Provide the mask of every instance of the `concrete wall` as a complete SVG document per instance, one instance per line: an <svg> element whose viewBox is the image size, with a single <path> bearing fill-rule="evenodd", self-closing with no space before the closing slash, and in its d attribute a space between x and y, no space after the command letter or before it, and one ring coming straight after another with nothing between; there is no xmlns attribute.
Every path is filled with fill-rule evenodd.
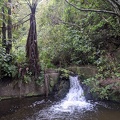
<svg viewBox="0 0 120 120"><path fill-rule="evenodd" d="M0 83L0 99L4 99L17 97L30 96L46 95L47 97L52 91L53 87L57 82L59 75L59 73L57 71L49 69L50 70L46 70L45 73L45 78L44 82L40 85L36 84L36 81L32 80L30 82L26 83L23 80L13 81L8 84L5 85L4 83Z"/></svg>

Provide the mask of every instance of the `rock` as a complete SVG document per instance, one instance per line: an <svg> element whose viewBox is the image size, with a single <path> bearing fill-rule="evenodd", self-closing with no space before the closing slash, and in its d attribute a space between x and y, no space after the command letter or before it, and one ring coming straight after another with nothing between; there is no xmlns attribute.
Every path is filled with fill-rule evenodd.
<svg viewBox="0 0 120 120"><path fill-rule="evenodd" d="M91 90L89 86L86 85L81 83L82 88L84 92L84 95L87 101L90 100L94 100L95 101L99 99L97 94L89 92L91 91L89 90Z"/></svg>
<svg viewBox="0 0 120 120"><path fill-rule="evenodd" d="M55 93L54 96L55 98L59 100L59 99L63 99L65 97L68 92L70 87L70 83L69 80L62 79L60 80L59 81L54 88Z"/></svg>

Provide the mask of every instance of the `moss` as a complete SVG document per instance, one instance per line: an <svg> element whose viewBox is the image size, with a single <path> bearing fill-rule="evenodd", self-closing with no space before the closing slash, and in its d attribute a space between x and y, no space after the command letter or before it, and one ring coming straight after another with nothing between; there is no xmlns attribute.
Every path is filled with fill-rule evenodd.
<svg viewBox="0 0 120 120"><path fill-rule="evenodd" d="M52 79L50 82L50 86L53 87L54 87L55 83Z"/></svg>
<svg viewBox="0 0 120 120"><path fill-rule="evenodd" d="M49 87L49 91L52 92L53 88L54 87Z"/></svg>
<svg viewBox="0 0 120 120"><path fill-rule="evenodd" d="M13 98L11 97L0 97L0 101L3 100Z"/></svg>
<svg viewBox="0 0 120 120"><path fill-rule="evenodd" d="M29 97L33 96L37 96L39 94L36 94L33 92L29 93L25 96L29 96Z"/></svg>

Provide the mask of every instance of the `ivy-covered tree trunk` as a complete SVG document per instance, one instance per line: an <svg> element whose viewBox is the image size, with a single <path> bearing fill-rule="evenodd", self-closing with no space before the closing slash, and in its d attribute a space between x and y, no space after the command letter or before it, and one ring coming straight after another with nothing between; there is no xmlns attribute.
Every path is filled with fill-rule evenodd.
<svg viewBox="0 0 120 120"><path fill-rule="evenodd" d="M2 19L3 19L2 26L2 46L5 47L6 47L6 30L5 17L5 11L3 6L2 9L2 14L3 12Z"/></svg>
<svg viewBox="0 0 120 120"><path fill-rule="evenodd" d="M8 53L9 54L12 47L12 25L11 12L11 7L9 7L8 10L8 41L6 43L6 53ZM8 1L11 5L11 0L9 0Z"/></svg>
<svg viewBox="0 0 120 120"><path fill-rule="evenodd" d="M37 39L36 24L35 14L36 8L35 2L34 4L33 4L30 6L29 6L31 10L30 21L30 26L27 40L26 49L26 56L28 63L29 70L36 79L38 77L40 72L39 61L39 56L38 52Z"/></svg>

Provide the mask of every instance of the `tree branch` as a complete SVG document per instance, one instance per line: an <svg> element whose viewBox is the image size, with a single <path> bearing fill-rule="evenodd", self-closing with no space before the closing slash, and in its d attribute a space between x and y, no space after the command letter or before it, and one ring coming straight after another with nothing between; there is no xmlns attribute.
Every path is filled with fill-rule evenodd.
<svg viewBox="0 0 120 120"><path fill-rule="evenodd" d="M23 24L28 21L30 20L30 18L26 20L21 23L22 24Z"/></svg>
<svg viewBox="0 0 120 120"><path fill-rule="evenodd" d="M78 28L82 28L80 26L74 23L68 22L66 22L60 19L58 19L61 23L66 24L72 26L74 26Z"/></svg>
<svg viewBox="0 0 120 120"><path fill-rule="evenodd" d="M28 5L31 6L32 6L32 3L31 5L30 0L26 0Z"/></svg>
<svg viewBox="0 0 120 120"><path fill-rule="evenodd" d="M117 13L118 11L119 16L120 14L120 12L119 14L120 10L120 5L117 1L116 3L116 0L107 0L114 8Z"/></svg>
<svg viewBox="0 0 120 120"><path fill-rule="evenodd" d="M38 0L35 1L35 6L37 6L38 2Z"/></svg>
<svg viewBox="0 0 120 120"><path fill-rule="evenodd" d="M30 20L30 18L26 19L28 20L22 21L23 20L28 16L31 14L29 14L27 15L16 23L15 23L10 27L13 28L17 26L21 26L19 25L23 24L29 20ZM9 26L6 26L6 30L8 27ZM2 28L1 26L0 28Z"/></svg>
<svg viewBox="0 0 120 120"><path fill-rule="evenodd" d="M117 0L113 0L114 3L119 7L120 7L120 0L116 1Z"/></svg>
<svg viewBox="0 0 120 120"><path fill-rule="evenodd" d="M116 7L116 6L113 1L109 0L107 0L115 9Z"/></svg>
<svg viewBox="0 0 120 120"><path fill-rule="evenodd" d="M24 17L20 20L18 22L22 21L24 19L30 15L32 14L30 13Z"/></svg>
<svg viewBox="0 0 120 120"><path fill-rule="evenodd" d="M79 8L75 5L71 3L67 0L65 0L68 4L72 6L78 10L85 12L92 12L105 13L114 15L120 17L120 15L119 14L112 11L102 10L90 9L85 9Z"/></svg>
<svg viewBox="0 0 120 120"><path fill-rule="evenodd" d="M29 0L25 0L30 8L31 10L32 6L32 5Z"/></svg>

